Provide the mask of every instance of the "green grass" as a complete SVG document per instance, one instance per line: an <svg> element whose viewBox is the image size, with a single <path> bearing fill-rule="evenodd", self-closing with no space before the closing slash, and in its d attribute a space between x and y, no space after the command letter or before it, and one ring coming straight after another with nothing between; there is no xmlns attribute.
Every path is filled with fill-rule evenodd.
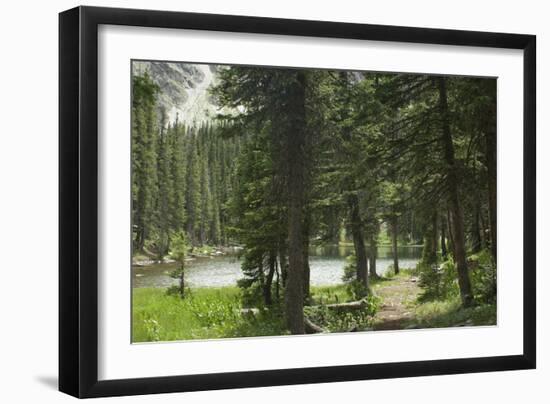
<svg viewBox="0 0 550 404"><path fill-rule="evenodd" d="M469 326L496 325L496 304L482 304L467 308L462 308L460 298L455 297L447 300L439 300L427 302L419 304L415 307L415 320L410 324L416 328L438 328L458 326Z"/></svg>
<svg viewBox="0 0 550 404"><path fill-rule="evenodd" d="M241 314L241 290L236 287L225 287L223 288L199 288L188 291L188 295L183 299L175 295L167 295L165 289L157 288L137 288L133 290L133 342L168 341L194 339L204 339L270 335L281 335L287 333L283 326L280 314L276 308L268 311L263 311L254 316Z"/></svg>
<svg viewBox="0 0 550 404"><path fill-rule="evenodd" d="M189 290L187 296L183 299L176 295L168 295L164 288L137 288L133 290L133 342L172 341L179 340L284 335L288 333L283 321L282 309L276 305L267 310L262 310L256 315L241 315L242 303L242 291L237 287L223 287L221 288L199 288ZM328 287L311 287L312 301L325 304L349 301L350 299L345 285L339 285Z"/></svg>
<svg viewBox="0 0 550 404"><path fill-rule="evenodd" d="M284 335L288 334L283 319L282 308L276 305L267 310L261 310L256 314L242 314L242 290L237 287L225 287L221 288L200 288L188 290L187 296L183 299L176 295L168 295L165 288L137 288L133 290L133 331L132 338L134 342L171 341L182 340ZM411 308L414 312L414 317L402 328L436 328L456 326L491 325L496 324L496 306L487 304L465 309L461 307L459 298L452 298L444 301L411 302ZM340 303L352 300L345 284L327 287L311 287L312 304L323 304ZM371 287L375 292L400 278L410 277L413 272L409 270L403 270L396 276L371 280Z"/></svg>
<svg viewBox="0 0 550 404"><path fill-rule="evenodd" d="M340 303L345 302L350 300L346 285L342 284L343 285L329 286L313 286L310 288L310 292L312 300L317 304L327 304Z"/></svg>
<svg viewBox="0 0 550 404"><path fill-rule="evenodd" d="M416 276L417 272L414 268L410 268L406 267L405 268L401 268L399 269L399 273L397 274L394 273L393 270L388 271L384 276L384 278L391 280L391 279L402 278L408 278L412 276Z"/></svg>

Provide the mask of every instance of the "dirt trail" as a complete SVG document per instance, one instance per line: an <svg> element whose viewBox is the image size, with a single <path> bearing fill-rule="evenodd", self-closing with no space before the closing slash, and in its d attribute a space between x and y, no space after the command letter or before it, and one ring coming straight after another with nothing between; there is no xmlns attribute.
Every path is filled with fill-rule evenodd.
<svg viewBox="0 0 550 404"><path fill-rule="evenodd" d="M412 307L417 297L421 290L418 284L418 279L414 277L403 276L399 276L388 280L383 280L374 286L374 291L377 296L381 298L381 306L377 312L373 326L374 330L396 330L405 328L411 321L414 317L414 310Z"/></svg>

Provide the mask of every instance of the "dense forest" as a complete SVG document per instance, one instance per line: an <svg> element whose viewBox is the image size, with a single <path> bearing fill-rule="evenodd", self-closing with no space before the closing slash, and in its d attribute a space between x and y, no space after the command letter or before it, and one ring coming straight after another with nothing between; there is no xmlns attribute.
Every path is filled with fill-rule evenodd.
<svg viewBox="0 0 550 404"><path fill-rule="evenodd" d="M330 303L328 312L347 313L358 308L373 317L379 303L373 294L373 286L381 280L376 271L378 243L387 238L393 250L392 274L417 277L422 290L419 300L445 299L456 294L462 310L496 302L496 80L485 78L230 66L218 69L216 83L207 90L215 103L227 111L211 121L190 125L185 121L168 122L165 110L156 103L161 90L147 73L133 76L132 121L132 198L133 252L162 260L171 257L179 263L174 276L180 280L179 297L185 297L185 269L188 256L202 246L239 247L243 278L238 282L244 307L266 309L281 320L281 327L294 335L325 330L327 306L319 313L321 302L312 295L310 284L310 247L348 240L354 251L348 258L344 277L349 299ZM422 257L416 268L400 268L398 245L423 244Z"/></svg>
<svg viewBox="0 0 550 404"><path fill-rule="evenodd" d="M227 205L236 181L234 162L239 154L242 141L240 137L223 138L224 126L204 124L197 127L189 127L176 121L169 125L164 111L158 111L155 102L158 88L147 75L142 77L134 77L133 88L132 166L133 236L133 247L136 252L147 250L162 259L169 253L171 235L178 232L185 232L192 246L208 244L213 245L228 245L227 232L229 220Z"/></svg>

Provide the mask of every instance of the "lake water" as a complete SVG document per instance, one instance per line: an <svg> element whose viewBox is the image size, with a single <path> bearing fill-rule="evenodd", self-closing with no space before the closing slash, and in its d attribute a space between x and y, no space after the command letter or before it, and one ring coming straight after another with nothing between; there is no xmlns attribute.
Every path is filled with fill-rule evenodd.
<svg viewBox="0 0 550 404"><path fill-rule="evenodd" d="M228 255L224 256L199 258L187 263L185 276L187 285L191 287L211 287L234 286L238 279L242 278L241 263L237 256ZM322 247L312 247L310 253L311 285L322 286L341 284L345 263L345 258L353 252L353 247L333 246L324 246ZM172 279L169 275L175 267L174 263L134 266L132 270L132 281L133 287L166 287L177 284L177 280ZM416 246L406 246L398 248L399 264L400 268L414 267L422 255L422 247ZM379 247L376 271L382 277L393 263L391 247Z"/></svg>

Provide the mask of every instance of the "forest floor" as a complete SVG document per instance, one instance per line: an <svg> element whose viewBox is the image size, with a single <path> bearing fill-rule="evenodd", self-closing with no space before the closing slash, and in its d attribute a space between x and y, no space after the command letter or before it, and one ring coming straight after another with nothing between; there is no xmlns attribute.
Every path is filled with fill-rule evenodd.
<svg viewBox="0 0 550 404"><path fill-rule="evenodd" d="M415 307L418 296L421 292L417 278L408 274L401 274L388 279L384 278L375 284L373 288L375 293L381 300L381 304L374 321L373 330L396 330L406 328L415 318Z"/></svg>
<svg viewBox="0 0 550 404"><path fill-rule="evenodd" d="M277 306L253 316L243 316L241 311L243 294L239 287L223 287L219 288L200 288L189 290L185 299L167 293L165 288L133 288L132 315L132 342L168 341L194 339L206 339L282 335L287 335L282 308ZM465 309L461 307L460 298L457 296L442 300L420 302L418 298L423 291L419 284L417 276L410 270L402 270L398 275L371 280L372 290L379 300L378 310L369 329L376 331L391 330L489 325L496 325L496 304L481 304ZM312 295L319 304L343 303L351 300L345 284L311 288ZM349 329L345 318L328 318L330 327Z"/></svg>
<svg viewBox="0 0 550 404"><path fill-rule="evenodd" d="M462 308L459 296L449 298L445 300L438 300L419 302L419 297L423 291L419 284L419 279L410 270L404 270L400 274L387 278L382 278L374 283L373 288L374 293L380 300L380 305L372 327L374 331L431 328L438 328L488 325L496 325L496 304L479 304L469 308Z"/></svg>

